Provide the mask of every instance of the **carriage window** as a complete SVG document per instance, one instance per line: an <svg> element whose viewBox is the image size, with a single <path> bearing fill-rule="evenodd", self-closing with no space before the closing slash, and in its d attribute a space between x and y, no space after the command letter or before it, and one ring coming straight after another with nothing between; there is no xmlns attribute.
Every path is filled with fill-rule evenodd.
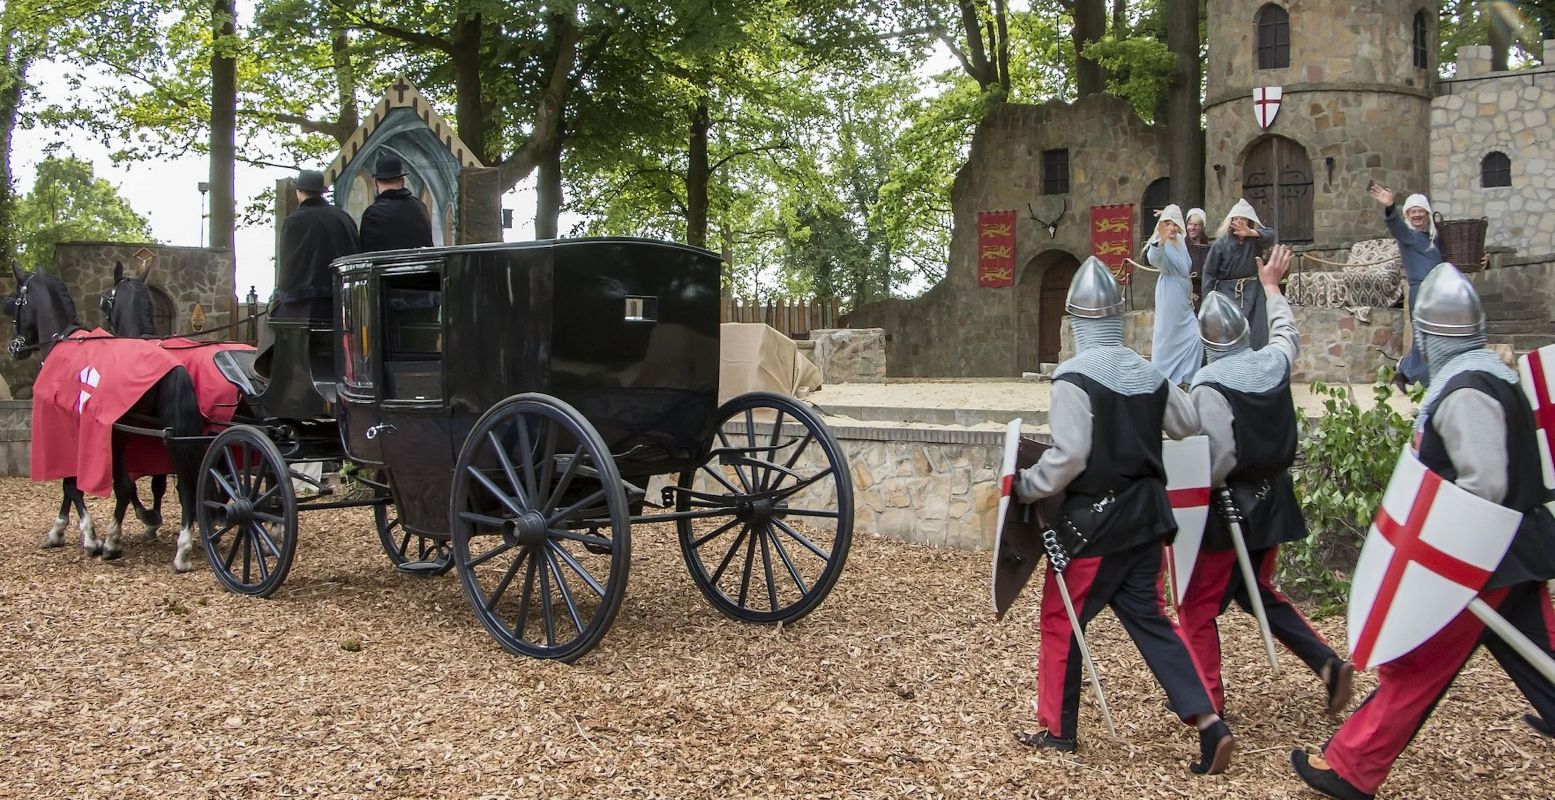
<svg viewBox="0 0 1555 800"><path fill-rule="evenodd" d="M371 367L370 310L369 286L366 275L343 276L340 329L344 351L342 365L344 383L349 387L366 390L372 390L374 383Z"/></svg>
<svg viewBox="0 0 1555 800"><path fill-rule="evenodd" d="M441 320L441 275L436 272L416 273L384 276L382 280L386 398L408 400L433 400L441 398L441 374L443 339Z"/></svg>

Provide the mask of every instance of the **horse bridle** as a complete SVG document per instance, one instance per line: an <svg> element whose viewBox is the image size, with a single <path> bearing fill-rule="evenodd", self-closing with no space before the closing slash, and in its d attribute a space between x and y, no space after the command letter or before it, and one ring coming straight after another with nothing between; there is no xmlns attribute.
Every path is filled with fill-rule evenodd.
<svg viewBox="0 0 1555 800"><path fill-rule="evenodd" d="M14 317L16 329L7 346L7 352L14 358L19 358L24 354L42 350L46 343L42 342L28 343L19 330L21 310L27 305L28 286L37 273L32 273L19 285L15 298L7 298L7 311ZM65 330L54 335L47 344L51 344L62 340L71 330Z"/></svg>

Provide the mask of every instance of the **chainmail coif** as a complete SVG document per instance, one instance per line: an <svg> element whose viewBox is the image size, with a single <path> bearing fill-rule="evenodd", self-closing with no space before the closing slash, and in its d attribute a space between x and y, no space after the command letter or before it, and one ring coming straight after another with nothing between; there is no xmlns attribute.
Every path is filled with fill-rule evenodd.
<svg viewBox="0 0 1555 800"><path fill-rule="evenodd" d="M1235 391L1253 394L1260 394L1272 390L1289 376L1290 365L1282 351L1268 347L1254 351L1245 338L1229 348L1220 351L1206 346L1205 351L1210 363L1197 372L1192 381L1192 386L1213 383Z"/></svg>
<svg viewBox="0 0 1555 800"><path fill-rule="evenodd" d="M1123 319L1119 316L1095 319L1071 316L1072 331L1076 344L1076 355L1058 366L1054 377L1072 373L1082 375L1121 395L1136 395L1154 392L1165 382L1164 376L1152 365L1123 344Z"/></svg>
<svg viewBox="0 0 1555 800"><path fill-rule="evenodd" d="M1518 383L1518 375L1504 364L1496 354L1486 349L1486 335L1482 332L1468 336L1452 337L1430 334L1416 328L1416 336L1424 353L1430 373L1430 382L1421 405L1422 409L1429 408L1453 378L1465 371L1480 370L1513 384Z"/></svg>

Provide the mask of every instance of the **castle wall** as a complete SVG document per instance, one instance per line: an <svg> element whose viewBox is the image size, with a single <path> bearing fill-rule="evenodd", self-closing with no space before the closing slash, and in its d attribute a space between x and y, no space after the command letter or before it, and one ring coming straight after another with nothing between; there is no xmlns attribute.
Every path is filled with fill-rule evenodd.
<svg viewBox="0 0 1555 800"><path fill-rule="evenodd" d="M1434 209L1448 219L1488 217L1486 245L1510 247L1525 255L1555 254L1555 145L1549 131L1555 119L1555 65L1496 73L1488 72L1488 47L1460 48L1458 78L1441 81L1441 94L1432 103L1429 131L1432 173L1429 193ZM1510 159L1511 187L1482 187L1481 162L1491 152L1502 152ZM1547 54L1555 42L1546 42Z"/></svg>

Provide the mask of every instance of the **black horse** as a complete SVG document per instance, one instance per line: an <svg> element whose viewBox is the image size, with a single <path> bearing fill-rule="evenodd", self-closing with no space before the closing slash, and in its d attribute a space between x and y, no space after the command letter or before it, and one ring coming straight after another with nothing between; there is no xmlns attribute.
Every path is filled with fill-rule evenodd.
<svg viewBox="0 0 1555 800"><path fill-rule="evenodd" d="M168 443L171 459L179 478L178 489L182 512L181 529L174 561L175 572L188 571L193 541L190 528L194 509L194 489L204 445L198 439L204 427L192 381L187 371L180 366L169 371L137 402L130 412L148 418L153 426L171 431L175 438ZM24 358L37 350L44 361L59 341L80 327L73 303L62 279L39 271L28 274L12 265L17 287L4 301L4 311L14 317L15 327L8 349L14 358ZM84 504L77 509L83 513L83 547L90 553L111 559L120 556L119 535L135 489L122 458L123 439L116 435L113 440L113 481L116 507L114 519L102 541L98 543L84 515ZM62 533L63 523L55 527Z"/></svg>
<svg viewBox="0 0 1555 800"><path fill-rule="evenodd" d="M138 275L127 275L121 262L116 261L114 267L114 281L108 290L100 296L99 304L105 329L116 336L137 338L157 336L151 291L146 281L150 268L149 262ZM146 527L141 540L146 543L155 542L159 528L163 523L162 506L167 484L167 475L151 476L151 508L142 505L137 492L132 492L130 497L136 516Z"/></svg>

